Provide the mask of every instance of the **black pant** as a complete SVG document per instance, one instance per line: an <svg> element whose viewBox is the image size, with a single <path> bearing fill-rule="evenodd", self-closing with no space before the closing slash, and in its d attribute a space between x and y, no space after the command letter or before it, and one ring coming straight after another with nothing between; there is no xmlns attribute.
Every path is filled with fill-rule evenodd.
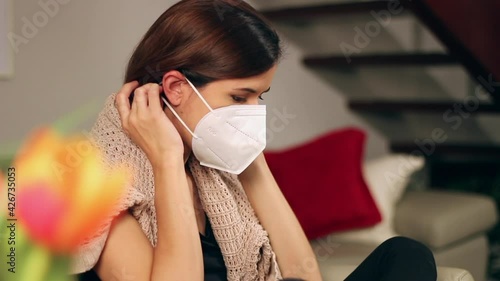
<svg viewBox="0 0 500 281"><path fill-rule="evenodd" d="M437 273L435 261L432 253L426 246L419 242L405 237L395 237L387 240L376 248L344 281L436 281L437 277Z"/></svg>

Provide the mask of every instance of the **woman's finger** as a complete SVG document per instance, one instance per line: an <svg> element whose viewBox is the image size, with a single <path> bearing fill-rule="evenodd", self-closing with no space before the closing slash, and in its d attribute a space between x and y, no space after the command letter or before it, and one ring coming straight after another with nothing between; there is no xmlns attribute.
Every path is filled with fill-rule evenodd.
<svg viewBox="0 0 500 281"><path fill-rule="evenodd" d="M127 120L130 113L130 106L129 97L133 90L140 84L136 81L129 83L125 84L120 91L115 97L115 105L117 109L122 120Z"/></svg>
<svg viewBox="0 0 500 281"><path fill-rule="evenodd" d="M144 86L142 86L134 91L134 100L132 104L132 113L137 115L140 111L142 111L147 108L147 95Z"/></svg>
<svg viewBox="0 0 500 281"><path fill-rule="evenodd" d="M149 90L148 94L148 98L150 110L152 110L154 112L158 112L162 111L161 103L160 100L160 96L161 86L157 84L152 84Z"/></svg>
<svg viewBox="0 0 500 281"><path fill-rule="evenodd" d="M123 96L128 99L135 89L139 86L139 82L138 81L135 81L124 84L123 86L118 93L117 96Z"/></svg>
<svg viewBox="0 0 500 281"><path fill-rule="evenodd" d="M151 95L155 96L159 96L158 89L158 85L156 84L150 83L144 85L137 89L135 93L140 95L138 102L134 110L132 111L137 110L137 112L145 112L145 110L149 110L150 102L151 98L150 97Z"/></svg>

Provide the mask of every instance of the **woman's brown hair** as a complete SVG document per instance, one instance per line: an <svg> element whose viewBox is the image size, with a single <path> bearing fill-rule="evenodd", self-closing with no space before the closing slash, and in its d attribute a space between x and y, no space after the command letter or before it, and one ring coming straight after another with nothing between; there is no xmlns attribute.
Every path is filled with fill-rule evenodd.
<svg viewBox="0 0 500 281"><path fill-rule="evenodd" d="M263 73L273 67L278 61L282 54L279 36L262 15L243 0L182 0L163 13L151 27L138 45L129 62L125 79L125 83L137 80L141 85L149 83L158 83L162 80L163 74L171 70L177 70L181 72L197 87L201 87L213 81L224 79L243 78L254 76Z"/></svg>

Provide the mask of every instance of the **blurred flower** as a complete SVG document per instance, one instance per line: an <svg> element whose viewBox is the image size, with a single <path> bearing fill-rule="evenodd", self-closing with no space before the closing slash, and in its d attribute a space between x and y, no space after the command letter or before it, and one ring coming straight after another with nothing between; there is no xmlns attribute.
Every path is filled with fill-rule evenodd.
<svg viewBox="0 0 500 281"><path fill-rule="evenodd" d="M6 179L4 175L2 170L0 170L0 203L3 203L0 206L5 206L5 204L3 204L7 194L6 193L6 185L7 187Z"/></svg>
<svg viewBox="0 0 500 281"><path fill-rule="evenodd" d="M115 207L123 195L129 174L124 167L117 167L113 169L106 168L100 152L88 140L81 136L64 139L57 135L52 129L45 128L38 131L29 138L14 161L13 165L17 171L17 179L16 198L17 203L16 216L32 241L47 248L52 252L59 255L68 255L74 253L79 245L87 238L91 237L106 220L111 218L115 211Z"/></svg>

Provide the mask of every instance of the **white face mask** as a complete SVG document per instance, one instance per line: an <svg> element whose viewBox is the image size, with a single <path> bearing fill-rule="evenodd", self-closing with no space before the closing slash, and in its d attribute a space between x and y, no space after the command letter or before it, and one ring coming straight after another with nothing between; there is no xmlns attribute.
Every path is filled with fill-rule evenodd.
<svg viewBox="0 0 500 281"><path fill-rule="evenodd" d="M266 145L266 105L233 105L220 108L214 110L210 106L199 92L190 81L186 77L186 80L210 111L199 121L193 133L170 105L162 96L163 101L185 128L190 132L193 137L192 146L193 153L200 162L201 165L235 174L239 174L245 170L258 156L264 149Z"/></svg>

